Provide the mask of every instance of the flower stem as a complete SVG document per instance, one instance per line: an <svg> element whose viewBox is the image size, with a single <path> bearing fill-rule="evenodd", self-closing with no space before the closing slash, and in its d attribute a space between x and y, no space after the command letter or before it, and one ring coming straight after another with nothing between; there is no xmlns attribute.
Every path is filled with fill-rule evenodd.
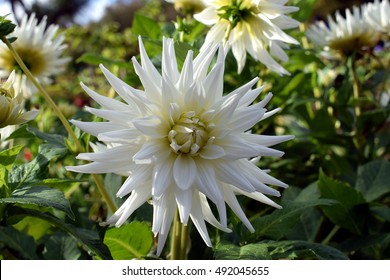
<svg viewBox="0 0 390 280"><path fill-rule="evenodd" d="M330 241L338 231L340 228L341 227L337 225L336 224L330 233L329 233L321 243L321 244L326 245L330 242Z"/></svg>
<svg viewBox="0 0 390 280"><path fill-rule="evenodd" d="M61 111L50 96L42 86L33 75L23 61L17 52L9 41L5 36L1 36L0 39L6 44L9 49L22 70L26 75L32 82L42 95L46 101L60 120L75 144L78 152L84 152L85 150L81 144L78 138L74 132L68 121ZM113 202L105 189L100 177L95 174L91 174L103 198L112 212L115 212L116 210L115 204Z"/></svg>
<svg viewBox="0 0 390 280"><path fill-rule="evenodd" d="M173 223L171 235L172 240L171 241L171 260L182 260L186 259L187 251L188 230L188 226L181 223L179 213L177 209L176 212Z"/></svg>
<svg viewBox="0 0 390 280"><path fill-rule="evenodd" d="M361 114L361 110L358 103L358 100L361 94L360 93L360 83L356 72L355 57L353 57L352 60L351 64L351 68L353 87L353 96L355 99L356 104L354 107L355 113L355 117L358 118Z"/></svg>

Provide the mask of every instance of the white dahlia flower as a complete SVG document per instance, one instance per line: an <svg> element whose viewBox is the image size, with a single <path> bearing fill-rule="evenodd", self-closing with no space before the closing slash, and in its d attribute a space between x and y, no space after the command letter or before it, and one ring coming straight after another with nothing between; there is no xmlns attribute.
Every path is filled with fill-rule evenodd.
<svg viewBox="0 0 390 280"><path fill-rule="evenodd" d="M25 14L22 19L20 26L16 26L15 31L9 36L17 38L16 42L11 43L35 78L42 84L49 84L51 81L50 76L55 75L63 71L65 64L71 59L67 57L61 57L65 48L63 42L64 38L62 35L56 36L58 29L57 25L47 25L45 17L39 24L34 14L29 17ZM5 44L0 42L0 77L6 77L14 70L16 71L15 82L16 86L16 90L21 90L25 98L31 98L37 91L34 85L22 71L15 60L12 54Z"/></svg>
<svg viewBox="0 0 390 280"><path fill-rule="evenodd" d="M285 15L286 14L297 11L299 8L291 6L285 6L287 0L280 0L276 1L268 0L209 0L207 8L198 14L194 15L195 19L207 25L212 25L212 26L206 37L206 44L213 42L216 44L223 41L232 48L233 55L237 61L238 67L238 73L240 73L245 65L247 52L256 60L261 62L268 68L276 72L281 75L289 75L288 71L281 66L273 57L274 57L284 62L288 61L288 57L284 50L289 48L286 43L295 44L299 44L297 40L286 34L283 30L297 27L299 22Z"/></svg>
<svg viewBox="0 0 390 280"><path fill-rule="evenodd" d="M328 22L319 21L310 26L306 34L310 41L311 41L318 47L322 48L326 51L335 50L347 55L354 51L358 51L367 48L375 47L379 40L379 34L378 30L373 29L369 23L363 18L361 8L354 6L351 13L351 9L346 9L346 14L345 18L337 11L334 19L330 16L328 16Z"/></svg>
<svg viewBox="0 0 390 280"><path fill-rule="evenodd" d="M268 147L293 138L289 136L270 136L250 134L249 130L254 124L276 113L278 108L269 112L264 108L272 96L269 92L261 102L250 105L261 93L262 88L250 89L258 82L256 78L225 96L223 94L224 50L220 44L216 62L209 72L209 67L218 48L209 46L194 59L192 50L188 52L185 62L180 72L177 67L173 40L164 38L161 75L147 55L140 37L139 44L142 65L133 57L133 64L145 90L138 90L126 84L101 65L101 69L105 76L124 102L108 98L97 93L82 84L83 88L103 109L87 108L90 113L107 120L107 122L91 122L71 121L79 128L97 137L104 145L94 145L94 153L82 153L76 158L93 162L86 165L67 167L69 171L85 173L104 173L113 172L127 177L117 194L120 198L130 194L125 203L107 220L106 224L121 226L135 210L148 200L152 201L154 211L152 231L158 236L157 254L160 254L166 240L176 209L179 211L181 223L186 224L191 219L207 245L212 246L206 227L205 221L223 230L229 231L227 225L226 202L251 231L254 230L236 199L236 194L242 194L275 207L280 207L263 194L279 196L279 192L266 184L285 187L286 185L260 169L250 160L260 156L282 156L284 153ZM207 199L215 204L219 214L219 222L213 215Z"/></svg>
<svg viewBox="0 0 390 280"><path fill-rule="evenodd" d="M364 5L362 9L363 17L372 27L372 28L384 33L390 36L390 2L387 0L378 1L380 0L376 0L372 3L368 3Z"/></svg>
<svg viewBox="0 0 390 280"><path fill-rule="evenodd" d="M31 120L35 118L39 112L38 110L34 110L26 112L23 111L23 98L19 95L15 93L13 85L15 77L15 73L13 70L7 80L4 84L0 85L0 134L4 133L3 129L8 126L11 126L24 123ZM1 137L4 139L4 136Z"/></svg>

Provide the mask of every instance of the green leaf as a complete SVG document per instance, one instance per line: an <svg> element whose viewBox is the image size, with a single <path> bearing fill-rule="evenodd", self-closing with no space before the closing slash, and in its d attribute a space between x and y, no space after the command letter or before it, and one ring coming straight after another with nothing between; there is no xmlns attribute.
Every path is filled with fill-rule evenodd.
<svg viewBox="0 0 390 280"><path fill-rule="evenodd" d="M82 62L87 63L92 65L96 65L103 64L107 66L108 65L116 65L120 67L126 68L129 67L130 64L125 62L121 60L115 60L105 57L101 55L90 53L85 53L75 61L78 63Z"/></svg>
<svg viewBox="0 0 390 280"><path fill-rule="evenodd" d="M305 241L291 240L285 241L264 241L240 246L230 243L222 242L217 245L215 252L215 259L229 260L248 259L256 260L279 259L304 259L333 260L344 260L348 259L342 252L334 248L324 245Z"/></svg>
<svg viewBox="0 0 390 280"><path fill-rule="evenodd" d="M383 195L390 192L390 162L383 160L378 160L366 164L358 168L357 180L356 183L355 188L362 193L365 199L369 202L373 201L377 199Z"/></svg>
<svg viewBox="0 0 390 280"><path fill-rule="evenodd" d="M364 222L364 218L361 213L356 207L365 203L365 199L361 193L344 182L337 181L327 176L321 171L319 177L318 185L322 198L333 199L339 203L331 206L322 206L321 208L329 219L334 223L357 234L362 234L362 226Z"/></svg>
<svg viewBox="0 0 390 280"><path fill-rule="evenodd" d="M20 219L27 216L31 216L42 219L50 223L57 228L67 233L77 241L91 256L96 257L103 259L112 259L112 258L108 249L103 243L96 232L87 229L77 228L74 226L61 220L50 213L46 213L32 209L28 209L15 206L7 207L6 220Z"/></svg>
<svg viewBox="0 0 390 280"><path fill-rule="evenodd" d="M134 34L143 36L147 37L151 39L160 39L161 35L161 31L160 27L156 21L150 18L137 13L136 13L134 17L132 27L132 31Z"/></svg>
<svg viewBox="0 0 390 280"><path fill-rule="evenodd" d="M16 146L14 147L0 152L0 165L4 166L8 171L10 170L17 156L20 152L22 150L23 146Z"/></svg>
<svg viewBox="0 0 390 280"><path fill-rule="evenodd" d="M349 259L342 252L332 247L320 244L297 240L288 240L284 241L264 241L259 244L267 245L269 252L273 259L307 259L330 260L344 260Z"/></svg>
<svg viewBox="0 0 390 280"><path fill-rule="evenodd" d="M258 240L263 237L269 237L273 239L279 239L289 233L299 221L301 215L305 212L310 210L310 208L323 205L332 205L333 201L325 199L319 199L311 201L294 201L286 202L282 203L283 209L273 211L271 214L256 218L252 222L253 227L255 228L255 232L252 234L248 234L248 239L253 240L253 239Z"/></svg>
<svg viewBox="0 0 390 280"><path fill-rule="evenodd" d="M373 247L376 246L380 248L384 248L390 244L390 233L384 233L382 234L366 235L364 236L351 238L339 244L339 249L345 251L356 251L365 248Z"/></svg>
<svg viewBox="0 0 390 280"><path fill-rule="evenodd" d="M16 190L7 198L0 199L0 203L17 204L27 204L53 208L64 212L72 219L74 219L74 215L72 211L68 200L64 196L62 192L48 187L40 186L31 187L27 186Z"/></svg>
<svg viewBox="0 0 390 280"><path fill-rule="evenodd" d="M27 184L39 182L47 177L47 168L49 164L49 161L55 158L64 156L67 152L66 147L62 147L54 146L50 144L40 144L38 155L30 162L13 167L9 174L8 179L8 183L11 188L15 189Z"/></svg>
<svg viewBox="0 0 390 280"><path fill-rule="evenodd" d="M6 19L7 15L3 16L0 16L0 37L5 37L13 32L16 26L17 25L13 24L11 20Z"/></svg>
<svg viewBox="0 0 390 280"><path fill-rule="evenodd" d="M44 244L45 248L44 247L43 255L44 259L53 260L76 260L81 256L81 252L77 245L77 242L70 236L60 232L55 233L55 234L50 236L48 240L46 240Z"/></svg>
<svg viewBox="0 0 390 280"><path fill-rule="evenodd" d="M16 257L20 257L24 259L28 259L33 260L39 259L36 253L36 245L33 238L23 233L18 231L11 227L0 227L0 243L4 243L1 245L16 251L17 253Z"/></svg>
<svg viewBox="0 0 390 280"><path fill-rule="evenodd" d="M271 255L269 254L268 249L266 244L261 244L257 243L253 244L249 244L244 246L239 246L231 243L225 242L220 242L216 247L215 251L214 256L217 260L267 260L271 259Z"/></svg>
<svg viewBox="0 0 390 280"><path fill-rule="evenodd" d="M104 238L104 242L109 248L114 260L132 259L135 258L140 259L145 257L148 253L152 247L153 243L153 236L150 227L145 223L136 221L118 228L111 228L107 230Z"/></svg>

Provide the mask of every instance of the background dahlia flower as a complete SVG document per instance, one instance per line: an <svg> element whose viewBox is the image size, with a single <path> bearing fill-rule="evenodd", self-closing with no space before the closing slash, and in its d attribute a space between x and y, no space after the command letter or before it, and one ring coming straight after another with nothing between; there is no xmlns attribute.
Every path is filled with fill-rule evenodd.
<svg viewBox="0 0 390 280"><path fill-rule="evenodd" d="M297 7L289 6L285 6L287 0L278 1L264 0L208 0L207 3L208 7L200 13L193 15L196 19L204 24L212 26L206 37L206 44L213 42L216 44L220 42L225 41L231 48L238 65L238 73L240 73L245 65L247 52L256 60L261 62L268 68L282 75L290 74L272 57L274 57L284 62L288 61L288 57L284 50L289 48L286 43L293 44L299 44L297 40L286 34L283 30L297 27L299 22L285 15L286 14L297 11Z"/></svg>
<svg viewBox="0 0 390 280"><path fill-rule="evenodd" d="M122 206L105 223L109 225L121 226L135 210L148 200L153 202L153 233L159 237L157 253L161 253L176 211L178 208L181 223L186 224L191 219L207 245L212 246L206 227L205 220L220 229L228 231L227 224L226 203L230 207L248 228L254 230L237 201L236 194L242 194L272 206L280 207L264 195L279 196L279 192L266 184L285 187L286 185L255 166L256 158L262 156L283 156L282 152L269 148L269 146L291 139L291 136L268 136L251 134L249 131L254 124L276 113L278 108L269 112L264 108L273 94L268 94L261 102L250 105L261 93L262 88L251 89L259 79L256 78L227 95L223 96L224 49L220 46L208 46L193 60L193 52L189 51L181 71L177 67L173 39L164 39L163 43L162 66L161 75L147 55L140 37L139 44L142 65L133 57L134 66L145 90L135 89L125 83L101 66L105 76L124 102L108 98L97 93L82 84L83 88L103 109L87 108L88 112L107 120L107 122L84 122L73 120L73 124L96 137L105 144L93 145L94 152L78 154L78 159L93 161L86 165L67 167L69 171L85 173L104 173L113 172L127 177L117 194L120 198L130 194ZM219 222L213 215L208 201L214 202L219 214ZM216 62L208 72L209 67L218 49L218 56Z"/></svg>
<svg viewBox="0 0 390 280"><path fill-rule="evenodd" d="M363 7L363 19L367 21L373 28L378 30L385 34L390 35L390 4L389 0L384 0L380 1L376 0L374 2L365 4Z"/></svg>
<svg viewBox="0 0 390 280"><path fill-rule="evenodd" d="M18 53L28 68L34 76L42 84L49 84L51 81L50 76L60 73L64 70L65 64L71 59L67 57L61 57L65 48L63 42L64 38L62 34L56 36L58 29L57 25L47 25L45 16L39 24L34 13L29 18L26 13L22 18L20 26L16 26L15 30L10 36L18 39L12 43L13 47ZM16 90L21 90L25 98L30 98L38 91L33 84L22 71L7 46L2 42L0 42L0 77L7 77L14 70L16 71L15 80L15 86Z"/></svg>
<svg viewBox="0 0 390 280"><path fill-rule="evenodd" d="M352 11L350 9L346 9L344 18L337 10L334 20L330 15L327 22L319 21L310 26L306 34L310 41L312 41L317 47L324 48L325 51L335 50L340 52L346 56L354 51L358 51L362 49L374 47L380 39L378 27L373 29L372 25L367 22L366 16L363 17L364 13L360 7L353 6Z"/></svg>

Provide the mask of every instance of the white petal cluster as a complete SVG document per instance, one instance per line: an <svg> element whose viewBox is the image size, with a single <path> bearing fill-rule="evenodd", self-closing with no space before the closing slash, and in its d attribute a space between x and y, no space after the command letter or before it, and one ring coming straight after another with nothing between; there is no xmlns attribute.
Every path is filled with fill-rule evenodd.
<svg viewBox="0 0 390 280"><path fill-rule="evenodd" d="M287 44L299 44L295 39L285 33L283 30L297 27L299 22L285 15L297 11L298 7L286 6L287 0L280 0L276 1L268 0L207 0L208 7L199 14L194 15L195 19L207 25L212 26L206 37L206 44L212 42L217 43L225 41L231 48L238 65L238 73L241 73L245 65L247 52L256 60L261 62L268 68L276 72L281 75L287 75L290 73L280 65L274 58L274 57L283 62L288 61L288 57L284 50L289 48Z"/></svg>
<svg viewBox="0 0 390 280"><path fill-rule="evenodd" d="M382 10L378 2L374 4L370 4L361 7L353 6L351 12L350 8L345 10L345 18L341 15L340 11L337 11L334 18L328 15L327 22L319 21L313 24L306 33L307 37L318 47L323 48L327 51L332 50L336 50L346 54L363 49L366 49L374 47L380 39L380 25L378 25L372 20L372 16L382 21L386 21L381 19ZM388 19L389 14L383 17Z"/></svg>
<svg viewBox="0 0 390 280"><path fill-rule="evenodd" d="M269 112L264 108L273 95L269 93L261 102L251 105L261 92L262 88L251 89L258 82L256 78L227 95L223 95L223 79L225 54L222 46L207 46L194 60L193 52L189 51L181 71L178 70L173 39L163 39L162 69L160 73L150 61L140 37L139 44L142 65L133 57L133 64L145 90L135 89L122 81L101 65L101 69L109 82L124 102L108 98L99 94L82 84L83 89L103 108L86 108L91 113L108 121L104 122L91 122L71 121L79 128L97 137L103 144L93 145L94 153L80 153L77 158L93 162L79 166L67 167L67 170L84 173L116 173L127 177L117 194L120 198L129 195L124 204L105 222L120 227L137 208L150 199L153 205L153 231L158 238L158 246L157 253L160 254L165 242L177 208L182 223L187 224L190 217L207 245L211 245L205 221L222 230L229 231L227 224L226 203L249 229L254 230L239 204L235 194L241 194L275 207L280 207L265 195L279 196L279 192L266 184L284 187L288 186L258 168L252 159L262 156L272 156L281 157L283 153L268 147L293 138L289 136L270 136L250 134L249 130L256 123L275 114L278 108ZM209 202L214 203L219 214L219 221L212 213ZM209 70L217 50L218 54L215 64Z"/></svg>
<svg viewBox="0 0 390 280"><path fill-rule="evenodd" d="M390 35L390 4L389 0L385 0L379 1L380 0L376 0L372 3L368 3L363 6L363 19L367 21L371 26L374 29L378 29L382 32L388 35Z"/></svg>
<svg viewBox="0 0 390 280"><path fill-rule="evenodd" d="M8 126L10 126L24 123L31 120L35 118L40 111L35 110L24 112L22 102L23 100L20 95L15 94L13 86L14 81L15 77L15 72L11 72L10 76L4 84L0 85L0 134L4 134L3 133L2 129Z"/></svg>
<svg viewBox="0 0 390 280"><path fill-rule="evenodd" d="M15 49L34 76L38 79L41 84L47 84L51 82L50 76L61 73L64 70L65 64L71 59L67 57L61 57L65 48L63 42L64 38L61 34L56 36L58 29L57 25L47 25L45 17L39 24L34 14L29 17L25 14L22 19L19 27L18 25L10 36L18 38L12 45ZM38 91L30 80L23 74L14 58L7 46L1 42L0 45L0 77L7 77L14 70L16 70L15 85L16 91L21 90L25 98L30 98Z"/></svg>

